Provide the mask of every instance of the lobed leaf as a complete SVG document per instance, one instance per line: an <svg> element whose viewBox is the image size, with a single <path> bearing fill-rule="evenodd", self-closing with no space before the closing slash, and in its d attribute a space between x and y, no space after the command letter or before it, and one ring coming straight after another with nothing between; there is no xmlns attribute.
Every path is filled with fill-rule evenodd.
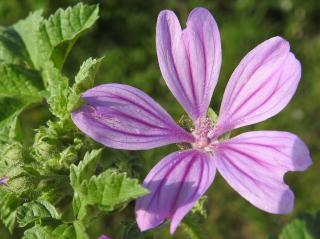
<svg viewBox="0 0 320 239"><path fill-rule="evenodd" d="M43 19L42 15L43 11L39 10L32 13L30 13L28 17L22 20L21 20L14 25L13 24L13 28L19 35L19 36L23 42L24 48L20 48L22 49L26 49L26 50L28 54L28 61L32 63L31 66L36 69L39 69L40 65L42 65L42 61L41 56L42 53L40 47L39 49L40 41L40 36L39 32L40 24L42 23Z"/></svg>
<svg viewBox="0 0 320 239"><path fill-rule="evenodd" d="M51 62L47 62L44 69L42 72L42 76L46 86L47 91L46 92L45 97L50 107L50 110L52 114L61 119L67 118L68 112L67 107L68 103L69 85L68 78L61 74L59 70L55 68Z"/></svg>
<svg viewBox="0 0 320 239"><path fill-rule="evenodd" d="M17 31L14 28L10 27L0 27L0 60L9 63L23 65L30 64L31 62L29 55L21 38Z"/></svg>
<svg viewBox="0 0 320 239"><path fill-rule="evenodd" d="M0 188L0 218L5 227L12 233L16 223L16 210L19 204L19 199L12 193L6 190L7 189Z"/></svg>
<svg viewBox="0 0 320 239"><path fill-rule="evenodd" d="M50 232L51 234L53 230L51 227L47 226L46 226L37 225L25 231L23 236L22 239L52 239L54 238L50 237Z"/></svg>
<svg viewBox="0 0 320 239"><path fill-rule="evenodd" d="M77 192L79 191L81 186L81 182L90 178L95 172L97 164L101 157L102 148L98 150L94 150L89 153L88 151L84 156L84 160L79 163L78 166L74 165L73 164L70 168L70 178L71 184L75 191L73 200L72 204L74 212L79 220L83 219L86 216L87 212L87 202L81 198L79 193Z"/></svg>
<svg viewBox="0 0 320 239"><path fill-rule="evenodd" d="M320 237L320 211L319 211L314 214L305 214L299 217L285 227L282 231L281 236L280 234L280 239L319 239Z"/></svg>
<svg viewBox="0 0 320 239"><path fill-rule="evenodd" d="M152 239L154 238L150 232L151 231L141 232L136 223L128 223L125 227L123 233L121 234L123 234L121 238L124 239Z"/></svg>
<svg viewBox="0 0 320 239"><path fill-rule="evenodd" d="M61 73L61 69L73 45L81 33L91 27L98 18L98 5L89 6L81 3L74 7L63 10L60 9L46 20L42 16L42 10L33 12L25 19L18 22L10 27L0 28L0 72L1 76L0 97L0 175L9 176L9 182L7 186L0 187L0 219L11 232L17 223L22 228L34 223L37 225L25 231L23 238L70 238L88 239L84 225L77 221L70 223L59 222L60 216L54 205L72 193L69 180L66 180L66 174L71 164L78 160L78 155L84 154L87 141L79 137L70 119L70 112L80 101L80 92L92 86L94 78L102 59L89 59L83 63L75 79L75 84L70 89L68 79ZM42 101L44 96L47 100L51 111L59 120L40 129L36 135L31 154L17 150L22 144L16 142L22 138L19 122L19 114L31 105ZM79 192L83 181L88 181L95 172L97 162L101 153L101 149L86 154L84 161L79 164L79 174L76 175ZM29 202L23 204L21 198ZM49 221L55 224L44 225Z"/></svg>
<svg viewBox="0 0 320 239"><path fill-rule="evenodd" d="M80 106L81 101L80 97L80 93L81 93L90 88L93 87L94 83L94 79L97 72L102 62L103 58L94 59L90 58L83 62L82 64L79 71L76 76L75 78L75 82L71 89L71 91L69 97L68 108L69 112L71 112Z"/></svg>
<svg viewBox="0 0 320 239"><path fill-rule="evenodd" d="M75 221L73 224L74 230L75 228L76 239L89 239L88 234L87 236L86 231L84 225L78 221Z"/></svg>
<svg viewBox="0 0 320 239"><path fill-rule="evenodd" d="M43 88L40 77L38 73L34 71L25 69L20 66L16 65L12 65L4 63L0 63L0 73L1 77L0 92L0 97L22 98L24 102L26 101L30 103L39 102L43 99L42 98L39 93Z"/></svg>
<svg viewBox="0 0 320 239"><path fill-rule="evenodd" d="M88 180L83 181L80 188L80 192L82 200L86 200L89 205L94 205L98 206L101 210L108 211L112 211L122 204L139 197L145 195L149 191L140 185L137 179L132 179L127 177L125 173L119 173L112 170L108 170L97 176L93 176Z"/></svg>
<svg viewBox="0 0 320 239"><path fill-rule="evenodd" d="M10 171L18 171L18 167L22 164L24 160L23 153L23 148L22 144L17 142L15 142L8 144L10 143L5 144L0 147L0 161L2 168L1 166L0 172L0 176L16 176L10 174Z"/></svg>
<svg viewBox="0 0 320 239"><path fill-rule="evenodd" d="M5 98L0 98L0 142L5 143L9 143L13 141L17 141L21 139L21 132L19 123L18 116L22 110L26 108L28 105L20 99L9 98L7 97Z"/></svg>
<svg viewBox="0 0 320 239"><path fill-rule="evenodd" d="M44 55L45 59L52 59L56 67L60 69L64 62L74 43L80 34L84 31L90 28L95 22L98 18L98 14L99 10L98 5L85 5L80 3L73 7L70 7L64 10L60 9L41 24L40 29L41 42L42 52Z"/></svg>
<svg viewBox="0 0 320 239"><path fill-rule="evenodd" d="M99 68L101 63L102 63L103 57L96 59L90 58L83 62L78 73L77 74L75 78L75 83L73 86L74 91L79 94L80 93L88 89L93 87L94 81L95 76Z"/></svg>
<svg viewBox="0 0 320 239"><path fill-rule="evenodd" d="M25 109L31 105L42 101L42 97L40 95L40 91L42 88L42 84L38 74L34 71L25 69L20 66L3 63L0 63L0 73L1 77L0 92L0 141L5 142L9 142L13 140L21 140L21 135L18 118L19 114Z"/></svg>
<svg viewBox="0 0 320 239"><path fill-rule="evenodd" d="M90 205L95 206L104 211L112 211L121 205L148 193L148 191L140 185L137 179L128 178L125 173L119 173L112 170L108 170L97 176L94 175L89 178L90 174L94 172L92 167L95 163L96 157L87 157L87 160L78 166L71 166L70 176L71 184L74 190L73 209L79 220L81 220L87 215L87 206ZM89 174L83 172L87 172L91 171L91 173Z"/></svg>
<svg viewBox="0 0 320 239"><path fill-rule="evenodd" d="M38 221L42 219L50 218L55 219L60 219L60 216L56 209L52 204L47 201L40 200L36 200L31 202L25 203L17 209L17 221L20 227L24 227L29 224Z"/></svg>
<svg viewBox="0 0 320 239"><path fill-rule="evenodd" d="M97 164L101 157L101 154L103 149L102 148L100 149L91 151L86 153L83 160L76 166L77 165L72 165L70 169L70 177L71 185L75 188L79 188L81 184L82 181L90 178L95 173Z"/></svg>
<svg viewBox="0 0 320 239"><path fill-rule="evenodd" d="M72 224L68 224L64 223L57 226L56 227L52 226L35 225L35 226L25 231L22 239L58 239L56 238L63 239L89 239L89 238L84 230L84 226L79 222L75 222Z"/></svg>

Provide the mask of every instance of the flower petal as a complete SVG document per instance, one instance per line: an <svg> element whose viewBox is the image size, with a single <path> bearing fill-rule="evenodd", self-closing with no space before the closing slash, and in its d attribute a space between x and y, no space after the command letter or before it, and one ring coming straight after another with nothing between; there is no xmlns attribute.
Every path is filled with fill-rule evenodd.
<svg viewBox="0 0 320 239"><path fill-rule="evenodd" d="M111 239L111 238L105 235L101 235L98 239Z"/></svg>
<svg viewBox="0 0 320 239"><path fill-rule="evenodd" d="M0 180L0 185L7 185L7 183L9 179L9 177L5 176L3 177L1 177Z"/></svg>
<svg viewBox="0 0 320 239"><path fill-rule="evenodd" d="M196 202L206 191L213 181L215 174L215 165L209 155L203 152L195 150L186 150L173 153L169 155L159 162L150 172L146 178L143 185L152 192L136 201L136 217L139 228L143 231L158 226L166 219L171 219L170 231L172 235L183 218L192 208Z"/></svg>
<svg viewBox="0 0 320 239"><path fill-rule="evenodd" d="M294 194L284 182L283 177L286 172L291 171L300 171L305 170L312 164L308 149L304 143L296 136L290 133L275 131L255 131L242 134L234 138L222 142L217 145L217 149L215 157L218 170L230 185L242 196L255 206L263 210L271 213L280 214L288 213L292 210L294 202Z"/></svg>
<svg viewBox="0 0 320 239"><path fill-rule="evenodd" d="M150 97L143 92L135 88L126 85L116 84L104 84L91 89L85 92L82 97L87 104L83 106L72 114L72 119L79 129L96 141L109 147L121 149L135 150L152 148L168 144L180 142L193 142L193 136L178 126L166 111Z"/></svg>
<svg viewBox="0 0 320 239"><path fill-rule="evenodd" d="M162 11L159 15L157 23L156 41L158 60L162 74L169 88L178 101L194 121L206 115L210 102L213 91L217 82L221 64L221 47L219 30L213 17L208 10L201 8L196 8L190 14L187 23L187 28L182 31L180 24L176 16L173 12L168 10Z"/></svg>
<svg viewBox="0 0 320 239"><path fill-rule="evenodd" d="M229 81L224 94L219 116L218 127L221 134L232 129L266 120L281 111L289 102L295 92L301 76L301 66L299 62L290 51L289 43L280 37L274 37L260 44L245 56L233 73Z"/></svg>

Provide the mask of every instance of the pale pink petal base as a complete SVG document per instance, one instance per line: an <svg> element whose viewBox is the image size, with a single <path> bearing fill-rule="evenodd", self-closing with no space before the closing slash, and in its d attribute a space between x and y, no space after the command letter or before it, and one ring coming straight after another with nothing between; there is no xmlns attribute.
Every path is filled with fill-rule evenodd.
<svg viewBox="0 0 320 239"><path fill-rule="evenodd" d="M183 218L192 208L196 202L206 191L213 181L215 174L215 166L213 160L206 153L195 150L186 150L184 151L176 152L169 155L159 162L149 173L143 184L146 188L150 190L150 194L138 199L136 203L136 217L139 228L143 231L153 228L163 223L165 219L171 219L170 231L172 235Z"/></svg>
<svg viewBox="0 0 320 239"><path fill-rule="evenodd" d="M290 133L275 131L255 131L242 134L234 138L222 142L217 145L217 150L214 156L218 171L237 192L255 206L270 213L279 214L284 214L288 213L292 210L294 202L294 194L283 180L284 174L289 171L301 171L306 169L312 164L308 149L304 143L296 136Z"/></svg>

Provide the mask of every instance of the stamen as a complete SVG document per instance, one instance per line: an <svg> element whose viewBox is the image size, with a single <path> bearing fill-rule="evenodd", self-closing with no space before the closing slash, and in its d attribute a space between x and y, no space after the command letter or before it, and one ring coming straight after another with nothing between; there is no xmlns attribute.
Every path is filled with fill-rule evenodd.
<svg viewBox="0 0 320 239"><path fill-rule="evenodd" d="M197 123L196 125L196 129L193 132L193 134L195 138L195 142L193 145L194 148L196 148L208 151L209 150L210 152L210 147L208 147L210 144L210 139L208 136L208 134L211 130L213 126L213 124L211 120L207 118L200 118Z"/></svg>
<svg viewBox="0 0 320 239"><path fill-rule="evenodd" d="M197 123L196 128L194 132L196 135L204 137L205 136L207 136L208 132L212 129L213 125L212 121L210 119L206 118L200 118Z"/></svg>

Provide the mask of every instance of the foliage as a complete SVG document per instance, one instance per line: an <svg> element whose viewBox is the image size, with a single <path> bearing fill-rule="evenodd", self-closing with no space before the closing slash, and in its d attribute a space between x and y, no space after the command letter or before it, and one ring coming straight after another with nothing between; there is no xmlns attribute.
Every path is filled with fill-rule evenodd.
<svg viewBox="0 0 320 239"><path fill-rule="evenodd" d="M313 215L311 214L306 214L302 215L293 221L284 228L280 236L280 239L319 239L320 237L320 211L319 211Z"/></svg>
<svg viewBox="0 0 320 239"><path fill-rule="evenodd" d="M0 133L1 138L0 177L5 176L9 178L8 183L0 188L0 218L4 226L12 233L16 232L25 239L38 238L76 238L80 239L89 238L86 232L87 224L85 220L87 206L93 207L98 213L111 212L122 207L134 199L149 192L139 184L138 179L128 178L126 174L115 169L100 168L98 172L102 149L93 149L97 146L77 130L70 118L70 113L81 104L80 93L93 86L96 73L103 59L96 59L90 58L83 63L73 80L69 79L62 71L63 66L72 47L81 34L92 26L98 18L99 6L80 3L64 10L60 9L48 18L43 18L41 10L33 12L26 18L11 26L1 29L0 46L0 73L2 77L2 82L0 88L0 124L1 128ZM52 115L44 125L37 126L32 145L27 144L19 123L21 113L28 109L44 102L48 105ZM17 226L23 229L18 231Z"/></svg>

